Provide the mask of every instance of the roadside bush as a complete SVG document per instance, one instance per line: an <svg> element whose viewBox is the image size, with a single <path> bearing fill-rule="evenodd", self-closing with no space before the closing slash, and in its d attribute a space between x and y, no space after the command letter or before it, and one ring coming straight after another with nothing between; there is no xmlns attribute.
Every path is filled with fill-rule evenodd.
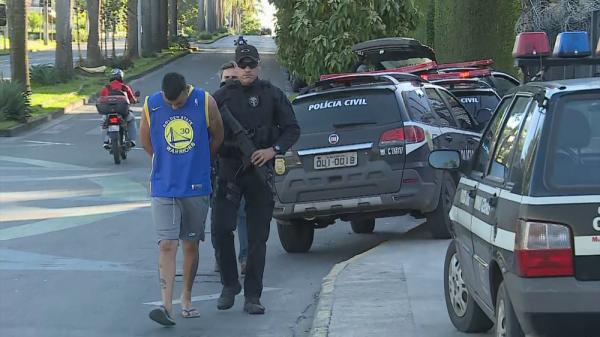
<svg viewBox="0 0 600 337"><path fill-rule="evenodd" d="M179 35L179 36L174 37L171 43L171 47L173 47L181 49L189 49L190 47L190 41L187 37Z"/></svg>
<svg viewBox="0 0 600 337"><path fill-rule="evenodd" d="M205 32L201 32L198 37L199 37L200 40L208 40L212 39L213 35L211 33Z"/></svg>
<svg viewBox="0 0 600 337"><path fill-rule="evenodd" d="M229 29L226 27L221 27L218 31L219 34L224 34L229 33Z"/></svg>
<svg viewBox="0 0 600 337"><path fill-rule="evenodd" d="M0 80L0 120L12 120L20 122L25 122L30 115L30 93L24 91L24 87L19 83L6 80Z"/></svg>
<svg viewBox="0 0 600 337"><path fill-rule="evenodd" d="M105 66L109 67L110 68L118 68L124 70L131 68L134 64L131 58L123 56L118 56L118 57L106 59L105 62Z"/></svg>
<svg viewBox="0 0 600 337"><path fill-rule="evenodd" d="M50 64L42 64L38 65L32 65L30 68L30 77L32 82L37 84L46 85L55 84L60 82L58 74L54 66Z"/></svg>

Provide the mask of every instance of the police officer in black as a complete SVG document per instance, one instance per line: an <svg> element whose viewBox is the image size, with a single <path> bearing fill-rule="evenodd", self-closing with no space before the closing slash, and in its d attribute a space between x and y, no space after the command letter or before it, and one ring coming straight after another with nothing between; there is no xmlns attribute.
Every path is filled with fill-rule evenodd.
<svg viewBox="0 0 600 337"><path fill-rule="evenodd" d="M269 234L274 204L273 193L270 187L261 180L254 167L265 165L272 166L274 157L278 154L284 154L298 139L300 131L291 105L283 91L268 82L258 78L260 70L260 55L254 46L245 44L236 47L235 60L239 67L238 81L229 81L213 95L219 107L227 105L233 115L252 137L253 142L258 150L251 155L253 167L243 168L241 150L236 145L230 131L225 125L225 140L219 152L219 166L217 174L217 186L213 208L218 252L220 257L221 277L223 288L217 307L220 311L233 307L235 296L241 292L235 251L233 230L235 229L239 204L242 196L245 198L248 230L248 253L244 286L245 299L244 310L251 314L264 314L265 309L260 300L263 288L263 274L265 265L266 245Z"/></svg>

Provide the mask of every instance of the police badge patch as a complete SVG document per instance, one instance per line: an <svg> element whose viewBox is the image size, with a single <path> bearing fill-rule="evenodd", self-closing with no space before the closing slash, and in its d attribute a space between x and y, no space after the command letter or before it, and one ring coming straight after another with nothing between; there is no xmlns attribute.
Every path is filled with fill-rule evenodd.
<svg viewBox="0 0 600 337"><path fill-rule="evenodd" d="M259 104L259 100L258 96L251 96L250 98L249 96L248 102L251 107L256 108Z"/></svg>

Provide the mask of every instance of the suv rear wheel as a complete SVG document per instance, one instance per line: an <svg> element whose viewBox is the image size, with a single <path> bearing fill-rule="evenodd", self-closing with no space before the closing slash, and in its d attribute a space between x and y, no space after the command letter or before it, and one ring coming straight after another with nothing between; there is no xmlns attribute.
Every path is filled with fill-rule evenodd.
<svg viewBox="0 0 600 337"><path fill-rule="evenodd" d="M354 233L361 234L368 234L373 233L375 225L375 220L374 218L372 219L368 219L352 220L351 223L351 227Z"/></svg>
<svg viewBox="0 0 600 337"><path fill-rule="evenodd" d="M496 303L496 320L495 337L523 337L525 336L518 321L503 281L498 288L498 297Z"/></svg>
<svg viewBox="0 0 600 337"><path fill-rule="evenodd" d="M302 220L291 220L287 222L277 221L278 234L280 241L284 249L289 253L303 253L309 251L312 245L314 236L314 224L310 222Z"/></svg>
<svg viewBox="0 0 600 337"><path fill-rule="evenodd" d="M436 209L433 212L426 214L427 225L434 239L447 239L451 238L450 228L451 224L449 213L452 206L456 190L456 185L453 178L448 173L444 173L442 183L438 205Z"/></svg>
<svg viewBox="0 0 600 337"><path fill-rule="evenodd" d="M494 324L485 314L469 293L464 280L461 264L456 249L456 245L453 240L449 246L446 254L444 272L444 287L446 307L450 318L453 324L459 331L468 333L479 332L487 332Z"/></svg>

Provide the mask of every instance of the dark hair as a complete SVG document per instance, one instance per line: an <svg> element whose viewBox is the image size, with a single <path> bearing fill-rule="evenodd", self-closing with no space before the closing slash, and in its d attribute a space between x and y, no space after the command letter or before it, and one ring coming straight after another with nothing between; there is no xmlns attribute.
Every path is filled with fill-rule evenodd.
<svg viewBox="0 0 600 337"><path fill-rule="evenodd" d="M176 100L187 87L186 81L183 75L174 72L172 73L168 73L163 77L162 86L162 90L165 96L168 100L172 101Z"/></svg>

